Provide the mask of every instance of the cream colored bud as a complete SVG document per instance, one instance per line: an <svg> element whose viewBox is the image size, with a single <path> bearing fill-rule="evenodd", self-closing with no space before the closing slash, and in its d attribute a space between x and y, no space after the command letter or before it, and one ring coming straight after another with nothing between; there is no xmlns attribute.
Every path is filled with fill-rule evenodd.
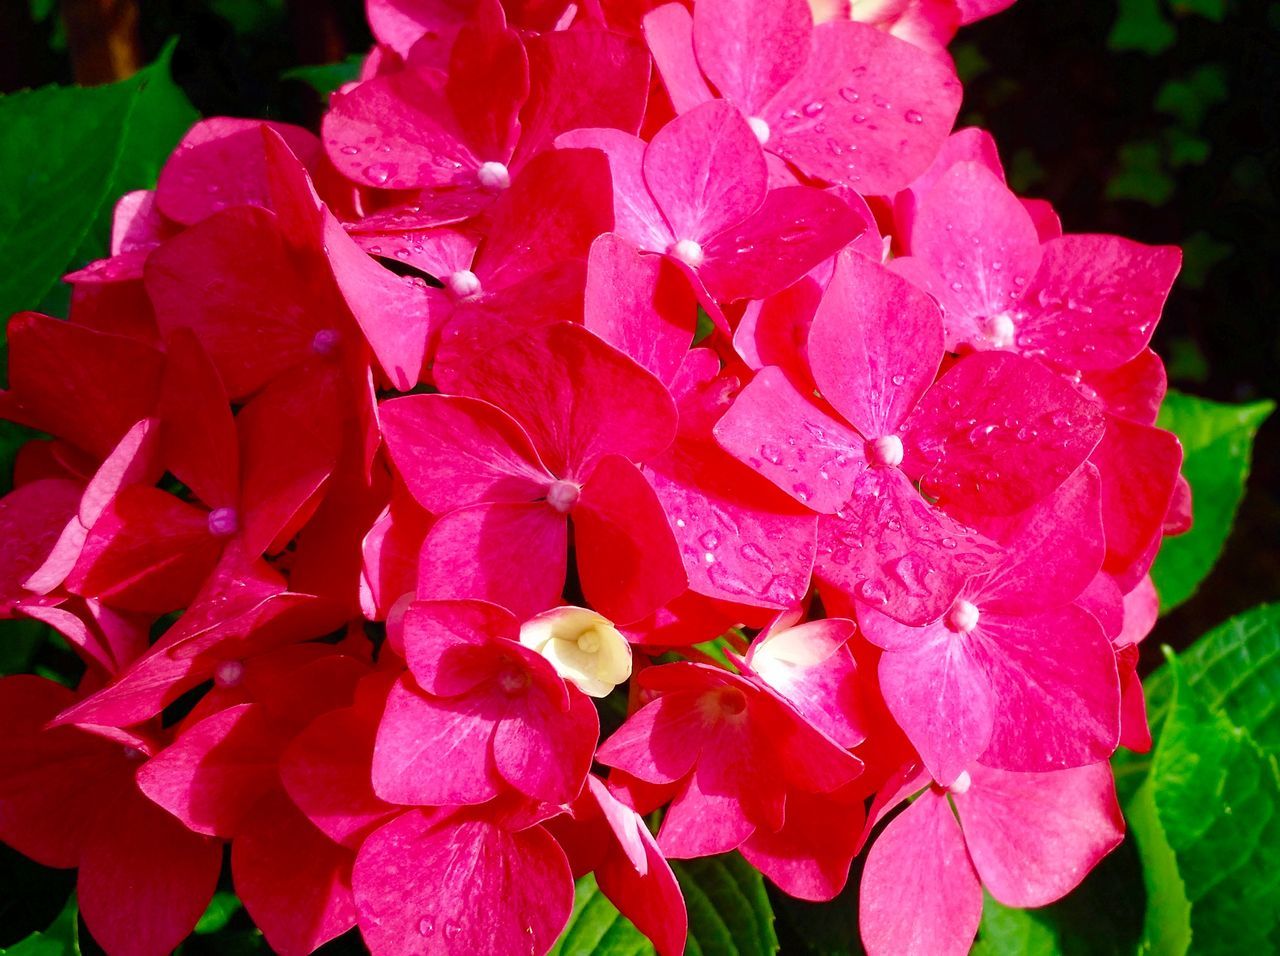
<svg viewBox="0 0 1280 956"><path fill-rule="evenodd" d="M630 677L632 666L631 649L625 638L610 621L592 610L567 605L540 614L521 625L520 642L545 657L562 677L592 697L605 697L618 685Z"/></svg>

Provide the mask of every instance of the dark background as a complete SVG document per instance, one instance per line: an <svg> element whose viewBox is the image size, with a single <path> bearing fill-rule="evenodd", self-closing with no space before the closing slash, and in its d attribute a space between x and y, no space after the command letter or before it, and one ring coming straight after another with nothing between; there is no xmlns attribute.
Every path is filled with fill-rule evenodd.
<svg viewBox="0 0 1280 956"><path fill-rule="evenodd" d="M951 48L967 89L961 120L993 131L1015 190L1051 200L1069 232L1117 232L1143 242L1181 244L1186 262L1155 340L1174 388L1220 401L1243 402L1280 393L1280 1L1244 0L1019 0L1011 10L961 32ZM268 117L315 126L324 101L305 80L285 75L300 66L348 61L371 43L359 0L0 0L0 92L57 82L104 82L156 57L169 37L179 37L173 74L202 114ZM1250 486L1222 560L1196 596L1164 619L1145 648L1147 669L1160 661L1159 643L1185 647L1218 622L1280 593L1280 415L1259 432ZM0 906L0 947L49 923L70 888L71 875L32 867L0 847L0 867L25 883L17 906ZM1136 934L1142 908L1107 892L1105 874L1060 905L1079 909L1079 924L1123 922ZM853 907L817 908L775 898L784 946L794 943L787 927L801 922L836 941L851 938ZM242 916L208 948L195 936L183 953L253 951L256 944ZM1141 885L1130 841L1100 869L1121 872L1120 886ZM91 18L105 13L116 17L115 42ZM325 952L358 952L358 945L344 938Z"/></svg>

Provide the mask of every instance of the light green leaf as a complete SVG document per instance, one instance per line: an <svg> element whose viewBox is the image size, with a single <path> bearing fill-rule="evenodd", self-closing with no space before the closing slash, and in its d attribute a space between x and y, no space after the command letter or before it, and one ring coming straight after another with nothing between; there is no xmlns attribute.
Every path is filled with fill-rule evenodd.
<svg viewBox="0 0 1280 956"><path fill-rule="evenodd" d="M1280 777L1273 756L1265 755L1245 728L1237 726L1194 688L1182 661L1171 659L1168 667L1170 691L1167 713L1153 753L1150 773L1129 808L1130 824L1142 853L1149 900L1146 923L1147 946L1150 952L1224 954L1267 952L1280 925L1280 869L1273 865L1280 852Z"/></svg>
<svg viewBox="0 0 1280 956"><path fill-rule="evenodd" d="M205 912L195 926L194 932L199 935L216 933L225 928L229 921L241 908L241 902L235 894L228 891L220 890L214 894Z"/></svg>
<svg viewBox="0 0 1280 956"><path fill-rule="evenodd" d="M16 944L0 950L0 956L79 956L80 950L78 931L78 906L73 893L56 919L46 930L34 933Z"/></svg>
<svg viewBox="0 0 1280 956"><path fill-rule="evenodd" d="M1253 440L1258 428L1275 407L1270 400L1243 405L1226 405L1170 391L1164 402L1157 424L1174 432L1182 441L1185 457L1182 471L1192 488L1194 523L1189 533L1165 540L1151 573L1160 596L1162 613L1174 608L1193 595L1221 553L1235 517L1249 471Z"/></svg>
<svg viewBox="0 0 1280 956"><path fill-rule="evenodd" d="M774 925L774 915L764 885L763 877L738 854L733 854L672 863L673 868L685 897L689 918L689 937L686 956L769 956L779 951Z"/></svg>
<svg viewBox="0 0 1280 956"><path fill-rule="evenodd" d="M652 956L654 949L650 941L633 926L599 890L593 875L589 874L576 881L573 913L549 956Z"/></svg>

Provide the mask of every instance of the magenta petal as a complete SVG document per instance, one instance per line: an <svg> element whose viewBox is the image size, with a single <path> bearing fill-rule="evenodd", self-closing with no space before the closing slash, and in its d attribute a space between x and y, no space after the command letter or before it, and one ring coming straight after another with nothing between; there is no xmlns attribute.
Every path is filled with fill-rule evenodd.
<svg viewBox="0 0 1280 956"><path fill-rule="evenodd" d="M864 810L861 798L806 794L798 790L787 793L785 824L781 830L771 833L758 828L739 849L744 858L790 896L811 901L830 901L844 888L856 850Z"/></svg>
<svg viewBox="0 0 1280 956"><path fill-rule="evenodd" d="M933 290L943 307L948 349L955 352L962 343L984 348L989 330L984 323L998 316L1013 313L1016 301L1035 276L1041 257L1040 243L1033 222L1016 197L991 170L975 161L955 164L920 200L912 241L912 255L928 263L939 279Z"/></svg>
<svg viewBox="0 0 1280 956"><path fill-rule="evenodd" d="M377 715L370 716L364 707L341 708L319 716L290 743L280 759L280 779L290 798L313 825L333 840L349 846L357 845L369 831L400 809L376 797L372 787L369 770L376 735Z"/></svg>
<svg viewBox="0 0 1280 956"><path fill-rule="evenodd" d="M445 94L465 140L482 160L504 161L511 155L520 132L518 115L529 94L529 63L519 33L508 26L500 4L477 4L470 20L460 30L451 47L445 89Z"/></svg>
<svg viewBox="0 0 1280 956"><path fill-rule="evenodd" d="M1181 444L1171 432L1107 415L1105 435L1089 459L1097 466L1101 479L1102 520L1106 538L1107 554L1104 568L1117 576L1128 574L1130 583L1147 570L1143 564L1159 541L1174 493L1183 456Z"/></svg>
<svg viewBox="0 0 1280 956"><path fill-rule="evenodd" d="M758 823L749 816L743 797L744 781L733 778L726 765L732 762L724 754L708 756L705 751L698 766L688 779L683 790L674 798L666 810L658 836L658 846L668 859L689 859L729 852L737 848L755 831ZM782 797L780 788L775 788L775 805L780 817Z"/></svg>
<svg viewBox="0 0 1280 956"><path fill-rule="evenodd" d="M632 623L644 617L683 592L689 582L663 506L637 466L618 455L610 455L602 459L582 489L582 495L572 513L581 589L592 607L620 625Z"/></svg>
<svg viewBox="0 0 1280 956"><path fill-rule="evenodd" d="M628 133L638 133L645 110L649 86L650 64L645 48L637 39L608 30L586 28L526 34L531 80L530 99L521 115L522 133L515 160L520 163L548 148L560 133L587 128L613 128Z"/></svg>
<svg viewBox="0 0 1280 956"><path fill-rule="evenodd" d="M950 605L969 577L995 567L1001 556L1001 548L938 508L927 503L899 468L878 467L864 471L854 484L852 498L842 511L819 520L815 575L859 601L900 621L917 625L936 620Z"/></svg>
<svg viewBox="0 0 1280 956"><path fill-rule="evenodd" d="M762 206L745 219L713 237L704 247L705 261L697 271L709 292L719 300L758 299L775 294L798 280L856 237L866 228L861 217L833 193L805 186L788 186L771 190Z"/></svg>
<svg viewBox="0 0 1280 956"><path fill-rule="evenodd" d="M802 0L701 0L694 8L694 44L699 65L721 96L737 105L748 115L760 115L773 95L798 72L808 56L813 22L808 5Z"/></svg>
<svg viewBox="0 0 1280 956"><path fill-rule="evenodd" d="M399 817L375 832L362 846L354 865L353 884L361 931L372 951L389 956L415 956L427 953L506 953L543 952L550 948L569 917L573 904L573 878L565 854L541 826L513 833L485 820L434 819L417 810ZM494 905L477 905L477 901L489 901Z"/></svg>
<svg viewBox="0 0 1280 956"><path fill-rule="evenodd" d="M218 842L191 832L175 819L130 787L109 809L103 823L90 834L81 857L77 888L80 911L92 935L108 952L160 956L170 953L192 930L213 896L221 866L222 848Z"/></svg>
<svg viewBox="0 0 1280 956"><path fill-rule="evenodd" d="M484 504L452 511L435 523L424 542L419 564L418 597L428 600L476 598L499 604L526 618L558 604L567 568L567 520L542 501L528 504L504 503Z"/></svg>
<svg viewBox="0 0 1280 956"><path fill-rule="evenodd" d="M1109 235L1069 235L1045 243L1040 271L1027 290L1016 319L1018 349L1041 352L1051 361L1068 369L1092 369L1116 367L1134 357L1147 345L1181 264L1181 250L1168 246L1153 247Z"/></svg>
<svg viewBox="0 0 1280 956"><path fill-rule="evenodd" d="M438 317L447 311L448 302L442 293L430 288L418 277L398 277L366 255L332 215L325 214L324 239L331 269L339 290L384 371L396 388L404 392L412 389L420 379L429 340L442 320Z"/></svg>
<svg viewBox="0 0 1280 956"><path fill-rule="evenodd" d="M632 360L580 326L558 323L534 330L484 354L458 373L455 388L459 393L483 399L507 411L525 427L547 466L560 478L584 481L602 456L612 453L640 461L664 450L675 435L677 416L674 402L664 385Z"/></svg>
<svg viewBox="0 0 1280 956"><path fill-rule="evenodd" d="M606 233L593 242L589 256L584 305L584 326L605 341L629 356L664 382L670 383L689 348L696 326L696 303L693 292L682 273L665 257L643 253L631 243L616 234Z"/></svg>
<svg viewBox="0 0 1280 956"><path fill-rule="evenodd" d="M857 480L866 467L863 437L830 415L799 391L780 368L766 367L741 392L714 428L715 439L727 452L754 469L796 500L821 513L834 513L852 497Z"/></svg>
<svg viewBox="0 0 1280 956"><path fill-rule="evenodd" d="M1048 773L1010 773L976 765L971 771L972 787L954 796L969 852L985 886L1004 905L1021 908L1043 906L1064 896L1108 853L1123 840L1124 827L1108 762Z"/></svg>
<svg viewBox="0 0 1280 956"><path fill-rule="evenodd" d="M823 619L769 633L753 643L747 657L747 663L764 682L790 703L811 724L843 747L851 748L865 739L866 733L860 721L856 665L847 644L854 634L854 622L842 619Z"/></svg>
<svg viewBox="0 0 1280 956"><path fill-rule="evenodd" d="M605 153L609 163L614 195L614 230L644 250L664 253L674 240L671 230L650 193L642 168L647 145L635 135L609 128L588 128L570 131L558 137L556 143L557 148L598 149Z"/></svg>
<svg viewBox="0 0 1280 956"><path fill-rule="evenodd" d="M702 717L686 695L666 695L651 701L629 716L622 726L601 745L596 756L602 764L619 769L648 783L667 784L676 782L692 771L699 754L705 730Z"/></svg>
<svg viewBox="0 0 1280 956"><path fill-rule="evenodd" d="M285 956L305 956L355 925L356 917L350 882L354 853L329 839L307 820L282 792L276 791L260 804L244 830L238 834L232 846L231 866L236 892L275 953Z"/></svg>
<svg viewBox="0 0 1280 956"><path fill-rule="evenodd" d="M599 734L599 722L594 705L586 695L570 691L570 710L562 712L557 701L532 687L522 700L514 702L498 725L492 743L494 764L497 771L509 785L533 798L555 804L568 804L577 797L585 782L591 764Z"/></svg>
<svg viewBox="0 0 1280 956"><path fill-rule="evenodd" d="M929 166L951 129L960 103L961 87L952 70L941 59L866 24L831 21L814 28L811 53L804 67L774 96L763 116L772 131L766 146L808 174L833 183L844 183L867 195L890 194L903 187Z"/></svg>
<svg viewBox="0 0 1280 956"><path fill-rule="evenodd" d="M880 684L887 707L921 756L934 779L948 786L988 748L999 707L1008 707L968 647L969 636L954 632L941 622L909 632L912 642L906 643L907 633L903 633L903 643L881 656L879 667Z"/></svg>
<svg viewBox="0 0 1280 956"><path fill-rule="evenodd" d="M667 3L647 13L643 20L643 32L659 75L677 113L685 112L713 97L702 75L694 52L693 19L688 10L680 3Z"/></svg>
<svg viewBox="0 0 1280 956"><path fill-rule="evenodd" d="M492 698L482 692L455 698L432 698L413 690L407 678L403 678L390 690L373 752L372 776L375 793L382 799L395 804L434 806L484 803L498 794L502 788L494 768L490 747L498 716Z"/></svg>
<svg viewBox="0 0 1280 956"><path fill-rule="evenodd" d="M1100 483L1097 470L1087 463L1045 500L1017 516L980 522L983 531L1006 547L1005 559L980 587L983 606L1007 613L1027 613L1062 605L1077 599L1101 569L1105 547L1102 522Z"/></svg>
<svg viewBox="0 0 1280 956"><path fill-rule="evenodd" d="M138 770L138 786L149 799L167 810L194 832L231 838L256 802L276 784L280 741L261 708L253 704L241 704L216 713L185 729L175 742L157 754Z"/></svg>
<svg viewBox="0 0 1280 956"><path fill-rule="evenodd" d="M365 7L371 29L378 43L384 44L402 56L407 55L416 42L426 34L441 36L451 42L459 27L466 18L465 9L467 5L456 0L367 0Z"/></svg>
<svg viewBox="0 0 1280 956"><path fill-rule="evenodd" d="M894 434L934 379L943 354L942 325L937 307L929 297L892 272L848 250L838 257L834 275L818 306L808 338L808 353L813 376L822 394L860 433L871 439Z"/></svg>
<svg viewBox="0 0 1280 956"><path fill-rule="evenodd" d="M76 483L59 479L42 479L22 486L0 498L0 534L6 543L0 554L0 613L7 617L20 602L33 596L27 589L30 577L40 571L53 550L59 546L68 527L80 529L78 534L73 534L66 543L70 552L58 563L60 572L65 571L65 560L76 561L75 540L82 540L83 527L75 516L81 499L81 490Z"/></svg>
<svg viewBox="0 0 1280 956"><path fill-rule="evenodd" d="M960 514L1006 514L1024 510L1044 498L1063 482L1093 450L1103 433L1102 412L1060 377L1039 363L1008 352L977 352L960 359L931 388L903 428L906 457L903 466L942 507L954 506Z"/></svg>
<svg viewBox="0 0 1280 956"><path fill-rule="evenodd" d="M475 399L438 395L412 395L382 403L378 411L387 448L413 497L429 511L439 514L476 502L529 501L541 496L551 479L522 427L497 407Z"/></svg>
<svg viewBox="0 0 1280 956"><path fill-rule="evenodd" d="M708 102L671 121L655 134L643 156L643 173L648 189L668 222L675 239L703 243L722 232L738 225L760 207L766 196L768 175L762 148L741 113L731 105L720 100Z"/></svg>
<svg viewBox="0 0 1280 956"><path fill-rule="evenodd" d="M984 764L1006 770L1032 772L1079 766L1106 760L1118 745L1120 693L1115 654L1096 620L1083 609L1071 605L1032 616L1014 617L986 611L966 646L974 666L987 674L1000 705L989 746L980 758Z"/></svg>
<svg viewBox="0 0 1280 956"><path fill-rule="evenodd" d="M466 141L437 84L428 80L424 74L411 68L365 81L350 91L335 96L323 121L322 133L330 160L345 176L364 185L399 190L463 185L471 183L481 162L488 160L506 161L508 156L478 158Z"/></svg>
<svg viewBox="0 0 1280 956"><path fill-rule="evenodd" d="M211 509L236 505L239 497L240 465L235 422L225 389L214 365L191 330L179 327L170 336L160 401L161 426L160 431L161 453L165 469L169 471Z"/></svg>
<svg viewBox="0 0 1280 956"><path fill-rule="evenodd" d="M885 828L869 851L861 883L859 918L861 936L869 956L963 956L968 953L981 918L983 893L946 795L928 789Z"/></svg>
<svg viewBox="0 0 1280 956"><path fill-rule="evenodd" d="M504 608L478 600L415 601L405 610L403 622L402 652L419 687L434 696L451 697L466 693L493 676L495 666L494 645L501 646L505 640L518 641L519 620Z"/></svg>

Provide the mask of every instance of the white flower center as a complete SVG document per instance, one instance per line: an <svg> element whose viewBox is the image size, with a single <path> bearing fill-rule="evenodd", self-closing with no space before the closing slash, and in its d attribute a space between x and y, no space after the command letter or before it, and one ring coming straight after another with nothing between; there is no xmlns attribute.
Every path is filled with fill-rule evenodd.
<svg viewBox="0 0 1280 956"><path fill-rule="evenodd" d="M705 260L705 255L700 243L690 239L681 239L673 244L668 250L669 254L693 268L698 268Z"/></svg>
<svg viewBox="0 0 1280 956"><path fill-rule="evenodd" d="M507 189L510 185L511 179L509 170L504 164L496 162L484 162L477 171L477 178L481 186L489 190L498 191Z"/></svg>

